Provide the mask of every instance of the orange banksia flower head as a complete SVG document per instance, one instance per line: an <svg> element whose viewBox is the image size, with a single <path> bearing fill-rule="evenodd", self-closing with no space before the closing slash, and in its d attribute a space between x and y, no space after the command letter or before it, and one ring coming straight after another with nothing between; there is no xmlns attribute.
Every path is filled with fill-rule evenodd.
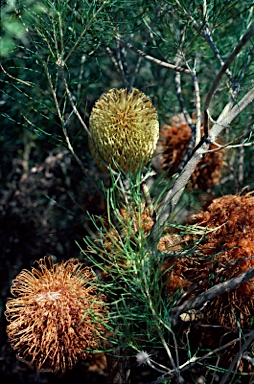
<svg viewBox="0 0 254 384"><path fill-rule="evenodd" d="M160 148L163 152L162 161L162 166L164 169L169 168L168 173L169 177L175 174L182 160L189 143L191 136L191 128L183 118L177 115L173 117L171 125L164 124L161 129L161 141ZM200 161L195 171L191 177L191 182L192 188L206 191L219 183L222 167L224 166L223 155L223 151L219 151L217 152L213 152L207 153L205 157ZM215 145L211 145L210 150L217 148Z"/></svg>
<svg viewBox="0 0 254 384"><path fill-rule="evenodd" d="M79 359L85 359L88 355L88 349L98 349L98 340L100 335L104 330L102 323L106 312L103 305L103 296L97 294L95 287L88 283L94 279L91 270L75 259L55 264L50 257L38 260L38 265L30 271L22 270L12 282L11 292L14 297L7 301L5 314L8 322L7 333L9 340L18 357L38 370L47 370L55 373L59 370L63 372L68 368L72 368Z"/></svg>
<svg viewBox="0 0 254 384"><path fill-rule="evenodd" d="M205 241L200 247L203 255L207 256L207 261L202 265L200 265L199 273L202 274L208 285L209 277L209 273L213 272L213 285L237 276L242 273L254 267L254 196L248 194L244 196L228 195L214 199L202 212L190 218L189 223L208 228L216 229L208 234ZM217 319L220 324L225 325L235 325L235 317L240 318L242 326L247 326L254 309L254 279L252 279L233 290L219 296L208 305L206 310L209 316Z"/></svg>
<svg viewBox="0 0 254 384"><path fill-rule="evenodd" d="M112 89L102 95L93 108L90 117L89 126L93 139L89 138L89 146L92 154L98 165L103 171L108 172L106 165L110 165L115 170L115 163L126 172L133 172L142 164L148 162L154 153L159 134L159 125L157 112L153 106L150 98L136 88L129 92L125 89Z"/></svg>
<svg viewBox="0 0 254 384"><path fill-rule="evenodd" d="M192 295L197 295L215 285L233 278L254 267L254 196L248 194L244 196L228 195L218 198L213 199L201 212L193 216L188 220L187 224L192 226L195 225L204 228L204 237L197 249L201 256L190 256L187 258L182 258L174 259L174 264L171 273L175 280L167 282L172 294L172 289L176 290L182 288L197 287L192 290ZM254 311L254 278L234 289L219 295L208 303L204 310L207 319L225 326L236 327L236 320L238 318L242 327L248 327L251 317ZM193 243L200 240L200 235L186 235L184 239L188 242Z"/></svg>

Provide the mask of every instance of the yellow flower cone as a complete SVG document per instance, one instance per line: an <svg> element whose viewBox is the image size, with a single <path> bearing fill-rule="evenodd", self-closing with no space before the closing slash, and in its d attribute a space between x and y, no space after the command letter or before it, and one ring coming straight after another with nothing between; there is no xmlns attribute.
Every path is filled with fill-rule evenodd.
<svg viewBox="0 0 254 384"><path fill-rule="evenodd" d="M130 93L125 89L112 89L102 95L93 108L90 118L89 127L93 140L89 137L89 146L92 154L98 165L103 171L108 172L107 165L109 165L116 170L116 163L124 172L134 172L141 164L143 165L149 161L154 152L159 135L159 125L157 112L153 106L151 100L142 92L134 88Z"/></svg>

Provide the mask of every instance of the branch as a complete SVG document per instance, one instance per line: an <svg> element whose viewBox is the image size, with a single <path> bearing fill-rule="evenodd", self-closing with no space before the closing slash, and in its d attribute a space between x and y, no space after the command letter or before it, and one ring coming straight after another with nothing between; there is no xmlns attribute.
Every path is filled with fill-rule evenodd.
<svg viewBox="0 0 254 384"><path fill-rule="evenodd" d="M212 50L215 56L219 62L221 66L222 68L225 64L221 57L220 53L217 47L214 42L209 26L208 22L207 22L204 27L202 34ZM231 71L227 68L225 71L225 73L228 77L231 82L233 83L233 77Z"/></svg>
<svg viewBox="0 0 254 384"><path fill-rule="evenodd" d="M211 300L215 297L224 293L232 290L236 288L243 283L248 281L254 277L254 268L252 268L247 271L243 273L238 276L231 279L230 280L216 285L194 298L195 299L185 301L183 304L172 309L170 316L170 320L174 325L180 322L179 315L189 309L194 309L202 307L206 302Z"/></svg>
<svg viewBox="0 0 254 384"><path fill-rule="evenodd" d="M224 109L223 111L217 120L217 121L209 131L209 135L211 142L215 141L219 134L242 112L254 99L254 87L232 108L232 109L226 113L225 113ZM226 114L226 117L223 116Z"/></svg>
<svg viewBox="0 0 254 384"><path fill-rule="evenodd" d="M147 60L148 60L159 65L160 66L173 70L177 72L185 73L186 74L191 75L191 71L163 61L146 54L146 53L141 50L136 48L131 44L122 39L118 36L115 36L116 40L120 41L120 42L131 50Z"/></svg>
<svg viewBox="0 0 254 384"><path fill-rule="evenodd" d="M223 119L220 118L225 115L225 107L223 110L217 121L209 131L209 137L208 139L204 136L196 147L192 156L175 182L172 187L166 194L163 199L158 210L157 220L151 234L152 239L156 239L158 234L163 227L167 220L169 215L174 209L180 198L192 174L195 170L200 160L208 151L211 144L215 142L218 136L238 115L245 108L254 100L254 87L231 109Z"/></svg>
<svg viewBox="0 0 254 384"><path fill-rule="evenodd" d="M119 66L118 62L117 61L111 48L107 46L105 48L106 52L108 55L112 63L115 68L116 72L120 73L121 72Z"/></svg>
<svg viewBox="0 0 254 384"><path fill-rule="evenodd" d="M239 53L243 47L254 35L254 23L251 28L249 30L243 37L239 43L233 51L219 72L212 86L209 91L204 104L204 128L205 134L207 133L208 129L208 109L213 96L217 89L222 77L226 72L226 71Z"/></svg>
<svg viewBox="0 0 254 384"><path fill-rule="evenodd" d="M137 75L139 71L141 65L142 59L142 58L143 57L139 56L136 64L135 69L133 72L132 77L130 83L130 88L131 90L133 86Z"/></svg>
<svg viewBox="0 0 254 384"><path fill-rule="evenodd" d="M195 99L196 113L196 128L195 126L196 132L196 141L195 145L198 145L199 141L200 143L201 135L201 122L202 118L201 113L201 104L199 86L195 70L194 72L193 70L192 75L194 90Z"/></svg>
<svg viewBox="0 0 254 384"><path fill-rule="evenodd" d="M192 122L192 119L189 113L188 112L182 93L181 80L181 74L180 72L176 72L174 79L175 79L175 83L176 93L181 110L189 126L191 126ZM175 63L178 68L182 58L180 53L178 50L178 52L175 59ZM183 34L182 38L183 40L183 36L184 36Z"/></svg>
<svg viewBox="0 0 254 384"><path fill-rule="evenodd" d="M180 164L176 172L178 174L180 174L186 164L191 156L192 153L195 146L195 144L197 136L196 125L194 124L185 104L185 102L182 94L181 79L181 74L180 72L176 72L175 77L175 82L176 92L181 110L188 125L190 126L192 133L185 152ZM179 64L181 59L179 53L176 57L175 62L178 67ZM193 73L192 76L193 78ZM195 89L195 84L194 87Z"/></svg>

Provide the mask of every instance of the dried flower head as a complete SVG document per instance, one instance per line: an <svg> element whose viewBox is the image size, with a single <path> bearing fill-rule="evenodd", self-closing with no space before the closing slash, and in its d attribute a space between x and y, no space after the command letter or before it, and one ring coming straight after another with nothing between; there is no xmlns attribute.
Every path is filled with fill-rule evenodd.
<svg viewBox="0 0 254 384"><path fill-rule="evenodd" d="M172 118L171 125L164 124L161 129L161 142L159 151L163 151L162 163L162 167L168 170L168 176L172 176L177 170L182 160L189 143L192 134L190 126L189 126L181 115L177 115ZM224 166L223 155L223 151L221 150L217 152L209 152L199 163L195 171L191 177L191 182L192 188L206 191L219 183L222 167ZM216 149L216 145L211 145L210 150Z"/></svg>
<svg viewBox="0 0 254 384"><path fill-rule="evenodd" d="M213 273L213 285L237 276L242 273L254 267L254 195L248 194L244 196L228 195L214 199L199 213L192 216L189 220L189 224L193 224L207 228L215 228L216 230L210 232L206 239L200 247L203 255L206 256L206 262L203 262L196 271L203 279L203 288L209 288L210 274ZM235 326L237 317L239 319L242 326L248 327L249 322L254 310L254 278L242 284L237 288L224 294L218 296L206 306L206 313L208 318L212 318L222 325L226 325Z"/></svg>
<svg viewBox="0 0 254 384"><path fill-rule="evenodd" d="M112 89L102 95L93 108L90 118L90 131L94 140L89 138L89 147L97 163L102 170L107 172L106 165L110 165L114 170L116 163L124 172L135 171L141 164L145 164L150 159L154 152L159 135L159 126L157 113L150 99L142 92L135 88L129 92L125 89Z"/></svg>
<svg viewBox="0 0 254 384"><path fill-rule="evenodd" d="M88 355L88 349L98 349L98 339L100 334L104 329L101 321L106 312L103 306L103 297L97 295L95 287L87 283L94 279L91 270L74 259L53 265L51 257L39 259L37 267L29 271L23 269L13 281L11 291L14 298L8 299L5 314L8 322L7 331L8 338L18 357L38 370L48 370L55 373L59 370L64 372L68 368L72 368L78 359L85 359Z"/></svg>
<svg viewBox="0 0 254 384"><path fill-rule="evenodd" d="M214 199L200 212L189 219L187 224L213 230L204 237L198 246L199 256L194 256L174 258L174 261L164 263L163 270L170 267L168 274L172 277L168 280L167 287L171 295L179 289L186 291L192 286L192 296L201 293L215 285L235 277L254 267L254 195L248 194L244 196L228 195ZM248 327L254 310L254 278L232 290L217 296L206 305L205 310L206 319L224 326L236 327L238 319L242 327ZM192 243L200 239L200 235L187 234L183 240ZM161 238L159 250L164 246Z"/></svg>
<svg viewBox="0 0 254 384"><path fill-rule="evenodd" d="M138 352L136 356L136 360L138 365L142 365L142 364L146 365L150 363L150 356L152 356L145 351L141 351L139 352Z"/></svg>

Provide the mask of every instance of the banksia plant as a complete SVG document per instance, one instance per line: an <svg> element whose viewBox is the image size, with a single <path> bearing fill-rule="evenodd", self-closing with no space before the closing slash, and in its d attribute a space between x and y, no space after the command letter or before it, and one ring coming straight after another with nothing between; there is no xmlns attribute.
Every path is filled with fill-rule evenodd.
<svg viewBox="0 0 254 384"><path fill-rule="evenodd" d="M89 128L93 139L89 138L89 146L92 154L98 165L103 171L108 172L107 166L111 166L114 170L119 167L126 172L133 172L150 160L155 150L157 141L159 136L159 130L158 115L149 98L139 90L134 88L129 92L125 89L112 89L102 95L96 103L92 110L89 122Z"/></svg>
<svg viewBox="0 0 254 384"><path fill-rule="evenodd" d="M90 269L74 259L54 265L52 259L48 257L39 260L36 268L33 267L31 271L25 270L21 271L13 281L11 291L14 298L10 298L7 302L5 314L8 322L7 333L11 345L16 352L18 358L35 367L37 371L46 370L54 372L60 371L64 372L68 368L72 368L78 360L87 358L90 350L98 348L98 342L100 335L104 330L103 323L106 314L104 297L97 294L96 289L91 283L95 278Z"/></svg>
<svg viewBox="0 0 254 384"><path fill-rule="evenodd" d="M168 170L168 175L169 177L176 173L179 166L182 160L191 138L192 133L190 127L181 115L178 115L173 117L171 125L164 124L161 129L161 141L159 151L163 151L162 160L162 167ZM203 159L199 163L190 180L193 189L199 189L206 191L219 183L222 169L224 165L223 156L223 151L221 151L207 153ZM217 148L213 143L209 149L212 150Z"/></svg>

